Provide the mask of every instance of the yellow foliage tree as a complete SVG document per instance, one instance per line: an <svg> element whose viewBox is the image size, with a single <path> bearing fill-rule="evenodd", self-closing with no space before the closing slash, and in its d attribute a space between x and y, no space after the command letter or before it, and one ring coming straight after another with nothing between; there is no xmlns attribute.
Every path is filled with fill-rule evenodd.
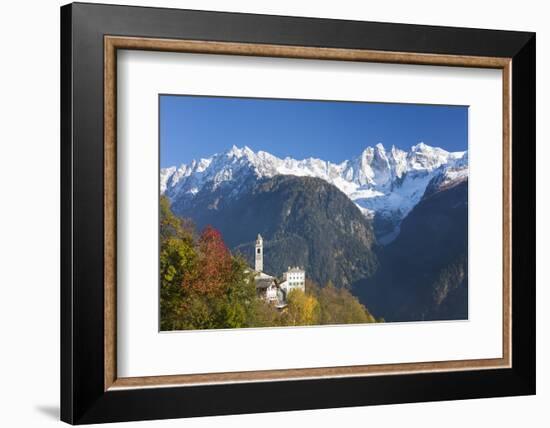
<svg viewBox="0 0 550 428"><path fill-rule="evenodd" d="M290 325L312 325L319 324L320 318L320 306L318 300L312 295L306 295L302 290L292 290L288 295L287 317Z"/></svg>
<svg viewBox="0 0 550 428"><path fill-rule="evenodd" d="M320 324L356 324L376 322L375 318L368 312L367 308L360 303L357 298L350 293L347 289L341 288L337 288L330 282L318 292L318 296L320 307L321 317Z"/></svg>

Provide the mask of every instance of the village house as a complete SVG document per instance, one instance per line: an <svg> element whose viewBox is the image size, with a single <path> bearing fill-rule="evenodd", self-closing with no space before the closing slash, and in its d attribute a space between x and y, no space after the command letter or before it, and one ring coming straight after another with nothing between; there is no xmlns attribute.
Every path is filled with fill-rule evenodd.
<svg viewBox="0 0 550 428"><path fill-rule="evenodd" d="M275 278L262 272L261 272L256 275L255 280L256 286L256 290L259 296L265 300L273 303L277 302L279 298L278 295L278 289Z"/></svg>
<svg viewBox="0 0 550 428"><path fill-rule="evenodd" d="M254 270L256 274L255 279L256 289L258 296L268 302L273 304L279 308L284 308L287 304L287 297L290 292L297 289L305 292L305 270L297 266L292 267L288 267L287 271L282 274L282 278L279 280L275 277L267 274L263 272L263 240L262 235L258 234L255 245L255 265Z"/></svg>
<svg viewBox="0 0 550 428"><path fill-rule="evenodd" d="M293 290L298 289L305 292L305 271L297 266L295 267L288 267L287 271L283 273L283 281L279 285L280 288L284 290L286 294Z"/></svg>

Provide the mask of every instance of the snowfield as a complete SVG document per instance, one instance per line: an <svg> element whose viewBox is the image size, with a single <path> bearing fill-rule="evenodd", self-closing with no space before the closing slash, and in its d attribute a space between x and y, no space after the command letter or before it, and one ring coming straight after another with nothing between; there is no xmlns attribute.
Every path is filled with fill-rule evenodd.
<svg viewBox="0 0 550 428"><path fill-rule="evenodd" d="M180 198L191 199L207 185L209 190L215 190L222 184L231 186L230 196L237 197L245 188L245 183L249 183L251 178L260 179L283 175L307 176L320 178L334 185L349 197L366 216L386 218L393 224L394 229L381 241L387 243L396 237L399 231L399 224L421 199L430 182L442 188L451 186L456 182L468 180L468 152L449 152L437 147L432 147L422 143L412 146L408 152L393 146L388 150L380 143L373 147L367 147L355 158L338 163L333 163L315 158L299 160L288 157L282 159L264 151L255 152L246 146L239 148L235 146L225 152L216 154L206 159L194 160L190 163L161 169L160 176L160 191L173 201Z"/></svg>

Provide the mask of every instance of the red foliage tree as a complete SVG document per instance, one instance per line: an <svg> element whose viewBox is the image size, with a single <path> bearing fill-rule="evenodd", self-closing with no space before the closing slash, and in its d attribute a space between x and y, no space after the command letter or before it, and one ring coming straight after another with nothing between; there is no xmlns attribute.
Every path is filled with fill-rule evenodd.
<svg viewBox="0 0 550 428"><path fill-rule="evenodd" d="M232 261L230 252L224 242L220 232L211 226L207 226L202 232L198 241L198 247L199 257L196 275L186 281L190 288L199 293L204 294L219 294L225 290L230 280L232 267Z"/></svg>

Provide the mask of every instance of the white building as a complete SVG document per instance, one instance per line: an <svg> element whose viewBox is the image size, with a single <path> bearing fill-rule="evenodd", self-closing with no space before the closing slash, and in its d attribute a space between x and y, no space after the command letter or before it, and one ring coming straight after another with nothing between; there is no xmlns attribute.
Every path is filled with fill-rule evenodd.
<svg viewBox="0 0 550 428"><path fill-rule="evenodd" d="M305 292L305 270L298 267L288 267L287 271L283 273L282 281L278 284L276 278L263 272L263 240L262 235L258 234L255 245L255 269L256 274L255 278L256 290L258 295L265 300L276 305L277 307L282 308L286 306L286 301L288 294L293 290L298 289Z"/></svg>
<svg viewBox="0 0 550 428"><path fill-rule="evenodd" d="M274 303L278 303L278 290L276 278L263 272L263 237L258 233L255 245L255 273L256 271L255 280L257 294L266 301Z"/></svg>
<svg viewBox="0 0 550 428"><path fill-rule="evenodd" d="M287 295L293 290L298 289L305 292L305 270L299 267L295 266L296 267L288 267L287 271L283 273L283 282L279 284L279 287L284 290Z"/></svg>

